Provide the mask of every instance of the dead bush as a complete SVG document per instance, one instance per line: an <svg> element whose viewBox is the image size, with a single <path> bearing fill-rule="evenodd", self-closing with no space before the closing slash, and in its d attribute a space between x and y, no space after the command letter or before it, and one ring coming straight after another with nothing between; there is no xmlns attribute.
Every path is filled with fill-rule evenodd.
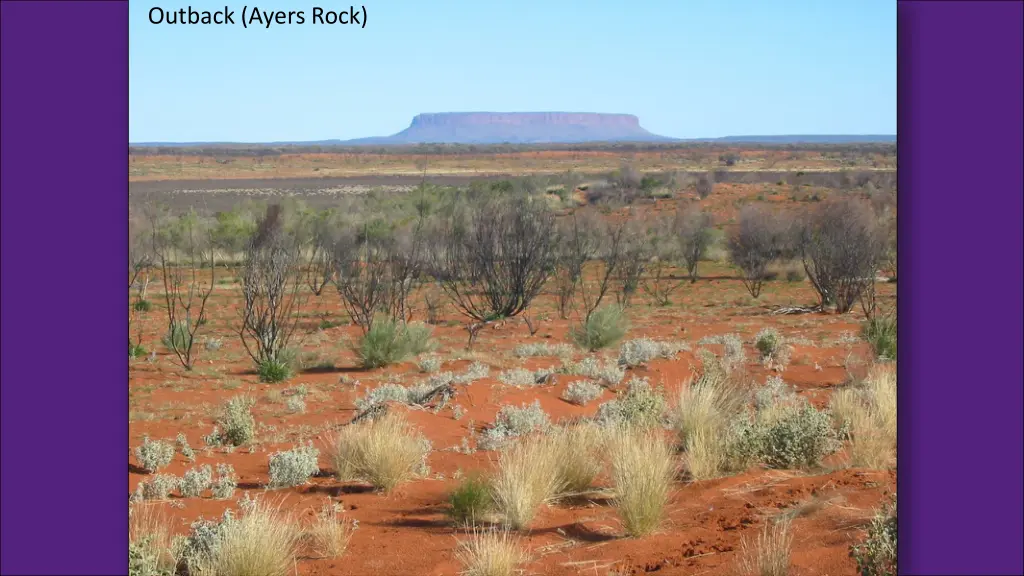
<svg viewBox="0 0 1024 576"><path fill-rule="evenodd" d="M299 309L303 299L300 293L301 277L300 255L294 238L283 229L280 206L271 204L250 240L246 250L239 280L242 294L241 319L239 333L244 349L262 371L269 365L286 365L287 347L297 325ZM283 373L286 371L266 370L267 373Z"/></svg>
<svg viewBox="0 0 1024 576"><path fill-rule="evenodd" d="M701 199L705 199L712 194L715 183L715 175L711 171L702 175L698 176L695 182L695 190Z"/></svg>
<svg viewBox="0 0 1024 576"><path fill-rule="evenodd" d="M873 285L884 246L884 238L870 209L862 202L852 198L844 198L823 203L807 213L799 228L799 249L806 273L818 295L822 306L834 305L837 313L847 313L861 296L863 291Z"/></svg>
<svg viewBox="0 0 1024 576"><path fill-rule="evenodd" d="M703 259L712 242L713 218L710 213L706 213L698 209L678 212L675 226L679 247L680 256L687 269L691 282L696 282L698 262Z"/></svg>
<svg viewBox="0 0 1024 576"><path fill-rule="evenodd" d="M767 270L769 265L779 257L783 251L789 222L784 216L762 205L747 205L739 211L738 226L729 237L728 246L731 260L736 267L740 269L744 285L753 298L757 298L760 294L763 283L768 276Z"/></svg>
<svg viewBox="0 0 1024 576"><path fill-rule="evenodd" d="M151 215L152 244L160 270L163 283L168 326L168 336L164 341L185 369L192 370L198 349L196 336L206 321L206 306L215 284L214 250L210 240L209 229L196 213L191 211L173 220L161 211L154 211Z"/></svg>
<svg viewBox="0 0 1024 576"><path fill-rule="evenodd" d="M485 200L469 208L463 218L454 217L450 220L444 235L444 249L434 266L440 276L439 280L442 288L461 312L470 318L481 322L513 317L523 312L537 295L552 272L554 261L554 218L546 204L526 196Z"/></svg>

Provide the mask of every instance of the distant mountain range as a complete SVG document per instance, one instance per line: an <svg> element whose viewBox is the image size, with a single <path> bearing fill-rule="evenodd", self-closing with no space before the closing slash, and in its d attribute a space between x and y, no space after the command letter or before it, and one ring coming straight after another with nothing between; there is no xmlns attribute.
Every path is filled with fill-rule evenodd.
<svg viewBox="0 0 1024 576"><path fill-rule="evenodd" d="M896 135L795 135L731 136L719 138L679 139L656 135L641 127L637 116L624 114L547 112L523 112L507 113L485 112L452 112L422 114L415 116L408 128L392 136L374 137L345 140L302 141L258 143L269 145L298 145L381 146L423 144L569 144L608 142L654 143L691 142L758 143L790 144L795 143L890 143L896 141ZM139 142L131 146L185 146L242 144L229 142Z"/></svg>

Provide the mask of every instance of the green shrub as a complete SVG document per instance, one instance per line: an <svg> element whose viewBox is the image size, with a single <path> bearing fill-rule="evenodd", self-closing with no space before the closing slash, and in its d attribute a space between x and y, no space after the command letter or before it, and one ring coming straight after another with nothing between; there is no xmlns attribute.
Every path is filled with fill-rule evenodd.
<svg viewBox="0 0 1024 576"><path fill-rule="evenodd" d="M179 321L170 326L167 332L161 340L165 347L173 350L182 351L188 349L191 337L188 323Z"/></svg>
<svg viewBox="0 0 1024 576"><path fill-rule="evenodd" d="M597 310L587 318L581 327L572 329L571 335L574 341L581 347L589 351L593 351L613 345L624 336L628 328L628 323L622 308L615 306L607 306Z"/></svg>
<svg viewBox="0 0 1024 576"><path fill-rule="evenodd" d="M147 300L136 300L133 304L134 311L139 312L149 312L152 308L152 304Z"/></svg>
<svg viewBox="0 0 1024 576"><path fill-rule="evenodd" d="M147 352L143 346L138 344L134 344L130 342L129 347L129 358L132 359L139 358L145 356Z"/></svg>
<svg viewBox="0 0 1024 576"><path fill-rule="evenodd" d="M339 326L345 324L340 320L333 320L325 318L326 319L322 319L318 326L319 330L325 330Z"/></svg>
<svg viewBox="0 0 1024 576"><path fill-rule="evenodd" d="M897 326L895 318L875 317L866 322L863 328L862 333L863 337L870 343L875 353L880 359L895 360L897 357Z"/></svg>
<svg viewBox="0 0 1024 576"><path fill-rule="evenodd" d="M284 381L291 377L293 370L291 363L284 359L275 360L273 359L265 359L258 365L258 374L261 382L270 383L275 383Z"/></svg>
<svg viewBox="0 0 1024 576"><path fill-rule="evenodd" d="M416 322L404 324L404 330L403 337L406 343L408 355L414 356L433 351L434 343L431 338L432 328L424 323Z"/></svg>
<svg viewBox="0 0 1024 576"><path fill-rule="evenodd" d="M376 368L400 362L412 356L429 351L432 347L430 336L431 328L421 323L405 324L388 319L379 319L373 323L369 331L364 334L356 351L363 367L368 368Z"/></svg>
<svg viewBox="0 0 1024 576"><path fill-rule="evenodd" d="M762 359L768 358L774 356L782 343L782 339L778 331L773 328L764 328L755 336L755 345L759 352Z"/></svg>
<svg viewBox="0 0 1024 576"><path fill-rule="evenodd" d="M869 528L867 539L861 544L852 546L850 554L857 563L860 576L897 576L897 518L896 495L894 494L889 504L882 509L873 519Z"/></svg>
<svg viewBox="0 0 1024 576"><path fill-rule="evenodd" d="M490 483L480 475L474 474L464 479L449 496L449 506L448 515L457 523L465 525L475 525L481 520L483 516L493 509L493 500Z"/></svg>

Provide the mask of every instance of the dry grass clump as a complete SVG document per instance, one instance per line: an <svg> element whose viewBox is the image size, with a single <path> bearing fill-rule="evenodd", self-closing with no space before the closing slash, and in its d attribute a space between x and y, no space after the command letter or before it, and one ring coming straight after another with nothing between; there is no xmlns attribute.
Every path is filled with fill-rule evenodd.
<svg viewBox="0 0 1024 576"><path fill-rule="evenodd" d="M131 574L145 575L173 574L177 563L173 548L173 542L167 517L156 506L149 504L136 504L129 507L129 570Z"/></svg>
<svg viewBox="0 0 1024 576"><path fill-rule="evenodd" d="M742 543L742 552L741 571L746 576L785 576L789 573L791 549L793 540L789 520L780 520L766 524L752 546L745 538Z"/></svg>
<svg viewBox="0 0 1024 576"><path fill-rule="evenodd" d="M555 429L551 434L558 453L558 471L560 478L559 483L564 494L580 494L590 490L596 478L601 472L603 460L602 453L606 444L606 430L590 421Z"/></svg>
<svg viewBox="0 0 1024 576"><path fill-rule="evenodd" d="M872 399L873 412L877 422L882 430L895 440L897 431L897 377L895 364L883 364L874 367L868 376L866 383Z"/></svg>
<svg viewBox="0 0 1024 576"><path fill-rule="evenodd" d="M850 440L850 458L852 466L876 469L886 469L895 461L897 432L897 383L895 366L891 364L882 364L874 366L861 386L837 391L832 398L830 407L836 422Z"/></svg>
<svg viewBox="0 0 1024 576"><path fill-rule="evenodd" d="M338 477L341 481L352 480L362 480L385 492L389 492L402 483L413 479L426 473L426 458L431 448L429 441L409 424L402 415L390 412L381 417L345 427L335 436L332 454Z"/></svg>
<svg viewBox="0 0 1024 576"><path fill-rule="evenodd" d="M699 428L689 435L685 444L685 449L687 468L691 478L698 481L720 477L724 470L728 467L727 444L726 440L715 431L704 428Z"/></svg>
<svg viewBox="0 0 1024 576"><path fill-rule="evenodd" d="M671 411L671 422L679 442L684 447L689 473L694 480L701 480L719 477L727 467L731 423L745 409L748 395L737 379L726 375L723 371L708 370L695 381L691 379L680 388Z"/></svg>
<svg viewBox="0 0 1024 576"><path fill-rule="evenodd" d="M525 437L509 446L500 453L497 468L492 481L492 496L495 509L503 518L504 523L517 530L526 528L534 518L540 506L550 501L563 491L563 469L560 459L564 452L556 439L550 436L537 434Z"/></svg>
<svg viewBox="0 0 1024 576"><path fill-rule="evenodd" d="M511 576L519 572L519 567L528 561L528 554L519 543L516 537L506 530L489 530L482 532L475 532L471 538L465 541L461 542L455 554L464 567L464 576Z"/></svg>
<svg viewBox="0 0 1024 576"><path fill-rule="evenodd" d="M214 576L286 576L293 570L300 533L294 518L281 512L279 508L273 508L266 504L256 502L239 517L221 523L212 553L196 562L194 570L190 565L190 573Z"/></svg>
<svg viewBox="0 0 1024 576"><path fill-rule="evenodd" d="M671 444L657 431L626 427L617 427L610 433L609 450L611 465L611 476L616 495L615 503L626 533L631 536L643 536L656 530L663 518L677 468Z"/></svg>
<svg viewBox="0 0 1024 576"><path fill-rule="evenodd" d="M337 558L342 556L347 549L353 530L352 524L346 520L338 504L328 501L318 513L312 523L306 527L303 533L303 537L312 553L322 558Z"/></svg>

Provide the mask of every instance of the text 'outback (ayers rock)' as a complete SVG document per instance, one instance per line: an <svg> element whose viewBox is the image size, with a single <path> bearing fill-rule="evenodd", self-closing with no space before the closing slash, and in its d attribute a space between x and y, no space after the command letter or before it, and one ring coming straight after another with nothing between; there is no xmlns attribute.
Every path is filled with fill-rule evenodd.
<svg viewBox="0 0 1024 576"><path fill-rule="evenodd" d="M544 112L497 113L489 112L453 112L424 114L417 115L408 128L391 137L361 139L364 143L385 144L426 143L492 144L507 143L569 143L592 142L647 142L672 140L651 133L642 128L636 116L623 114Z"/></svg>

